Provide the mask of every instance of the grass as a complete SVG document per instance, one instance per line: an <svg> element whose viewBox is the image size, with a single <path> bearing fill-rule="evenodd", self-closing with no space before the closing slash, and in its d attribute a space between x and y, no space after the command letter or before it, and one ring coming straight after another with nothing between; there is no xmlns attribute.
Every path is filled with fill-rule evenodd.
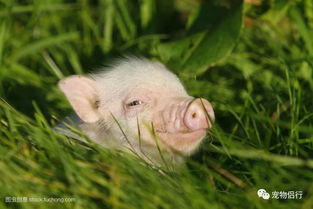
<svg viewBox="0 0 313 209"><path fill-rule="evenodd" d="M191 0L175 1L159 0L128 1L124 0L82 1L51 0L27 1L0 0L0 7L0 208L204 208L294 208L313 209L313 102L312 98L313 86L313 6L310 0L298 1L287 0L261 1L261 5L244 4L243 10L235 4L229 6L230 10L220 5L216 10L229 12L229 16L218 13L209 13L220 20L217 24L212 19L208 20L213 26L206 30L206 8L212 11L212 5L200 7L199 1ZM122 54L144 55L149 58L162 61L178 74L191 95L209 99L213 104L217 120L198 153L189 159L185 166L175 171L159 172L133 155L104 148L92 143L81 143L52 131L51 127L72 111L65 99L56 86L59 79L71 74L87 73ZM60 203L42 202L11 203L5 202L5 197L43 197L76 198L71 202ZM272 197L273 192L303 191L302 199L276 199L264 200L257 196L257 189L265 189ZM224 25L236 20L231 30ZM245 23L240 27L240 13ZM241 30L239 39L236 34L239 26ZM211 41L217 37L225 37L219 41Z"/></svg>

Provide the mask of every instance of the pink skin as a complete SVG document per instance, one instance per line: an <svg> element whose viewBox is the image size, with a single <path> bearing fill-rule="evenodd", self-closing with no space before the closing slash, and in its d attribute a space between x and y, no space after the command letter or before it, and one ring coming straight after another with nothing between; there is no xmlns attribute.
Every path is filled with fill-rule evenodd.
<svg viewBox="0 0 313 209"><path fill-rule="evenodd" d="M141 115L143 120L152 122L154 126L155 132L158 137L164 144L177 151L184 153L189 150L193 150L201 141L206 134L207 129L212 127L211 121L213 122L215 118L213 109L210 103L206 100L202 98L195 99L190 97L174 97L175 94L164 97L164 95L141 89L136 89L129 95L141 95L138 97L131 97L126 99L124 103L124 113L127 119L139 116ZM140 105L128 106L132 101L140 101ZM152 118L145 115L145 112L150 112L154 111ZM147 132L143 131L144 135L144 138L149 138ZM154 144L153 139L149 143Z"/></svg>
<svg viewBox="0 0 313 209"><path fill-rule="evenodd" d="M180 102L177 102L166 108L161 112L161 116L163 120L160 124L159 120L154 122L159 125L155 127L157 134L163 142L172 148L178 151L186 151L189 147L193 145L197 145L203 138L206 134L207 129L212 127L210 120L213 122L215 118L213 108L207 100L198 98L198 99L186 99ZM210 118L209 120L208 115Z"/></svg>

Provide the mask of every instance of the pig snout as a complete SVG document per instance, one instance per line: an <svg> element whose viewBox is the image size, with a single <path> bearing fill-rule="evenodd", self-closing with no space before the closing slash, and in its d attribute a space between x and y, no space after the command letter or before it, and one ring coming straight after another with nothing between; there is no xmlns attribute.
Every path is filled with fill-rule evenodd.
<svg viewBox="0 0 313 209"><path fill-rule="evenodd" d="M180 98L180 99L173 103L169 105L164 109L163 114L158 114L163 116L163 123L156 123L156 132L164 143L168 145L172 148L184 154L190 155L194 151L206 134L206 129L212 128L212 124L215 119L213 108L207 100L201 98L193 99Z"/></svg>
<svg viewBox="0 0 313 209"><path fill-rule="evenodd" d="M189 130L194 131L202 129L206 129L211 128L212 124L212 123L215 119L215 117L213 109L210 103L206 100L202 98L198 98L191 101L188 106L183 119L185 125Z"/></svg>

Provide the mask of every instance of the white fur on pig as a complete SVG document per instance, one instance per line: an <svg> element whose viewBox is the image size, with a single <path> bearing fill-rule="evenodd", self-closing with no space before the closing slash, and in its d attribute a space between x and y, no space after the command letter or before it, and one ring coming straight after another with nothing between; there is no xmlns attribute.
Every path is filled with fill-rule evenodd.
<svg viewBox="0 0 313 209"><path fill-rule="evenodd" d="M176 108L187 108L188 102L193 98L187 94L183 86L176 75L167 70L165 66L158 62L152 62L145 59L133 58L126 58L118 61L111 67L105 68L98 72L87 76L72 76L60 81L59 86L66 96L79 117L74 120L85 134L92 140L107 147L118 149L126 148L146 159L155 163L160 162L165 156L166 160L176 164L183 161L183 155L190 155L199 145L204 135L200 135L201 139L187 142L177 140L168 144L154 135L154 131L158 131L163 130L162 134L174 135L178 128L183 126L182 121L176 120L169 123L164 127L162 115L172 113L167 113L161 112L165 109ZM143 104L132 107L126 105L135 100L144 102ZM63 133L69 136L76 138L71 131L63 129ZM163 156L158 152L157 145L161 146ZM184 110L181 112L181 117L183 117ZM140 138L138 132L138 126L140 130Z"/></svg>

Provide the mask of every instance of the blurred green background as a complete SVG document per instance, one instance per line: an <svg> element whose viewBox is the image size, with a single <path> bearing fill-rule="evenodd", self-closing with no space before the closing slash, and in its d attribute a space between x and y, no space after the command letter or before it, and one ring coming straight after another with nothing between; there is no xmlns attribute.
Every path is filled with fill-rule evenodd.
<svg viewBox="0 0 313 209"><path fill-rule="evenodd" d="M57 0L0 0L0 199L0 208L206 208L313 208L313 1L309 0L247 0L243 2L235 0L81 0ZM159 171L132 156L100 147L94 144L81 144L51 131L51 127L73 111L56 85L61 78L73 74L89 73L124 55L136 55L163 62L178 75L191 95L206 98L212 102L217 118L215 125L196 155L189 159L186 166L176 171ZM15 203L5 201L5 197L73 197L76 201L69 203L33 203L29 202ZM302 191L302 198L293 199L271 198L274 191ZM266 189L271 195L270 201L259 198L255 192L261 188Z"/></svg>

